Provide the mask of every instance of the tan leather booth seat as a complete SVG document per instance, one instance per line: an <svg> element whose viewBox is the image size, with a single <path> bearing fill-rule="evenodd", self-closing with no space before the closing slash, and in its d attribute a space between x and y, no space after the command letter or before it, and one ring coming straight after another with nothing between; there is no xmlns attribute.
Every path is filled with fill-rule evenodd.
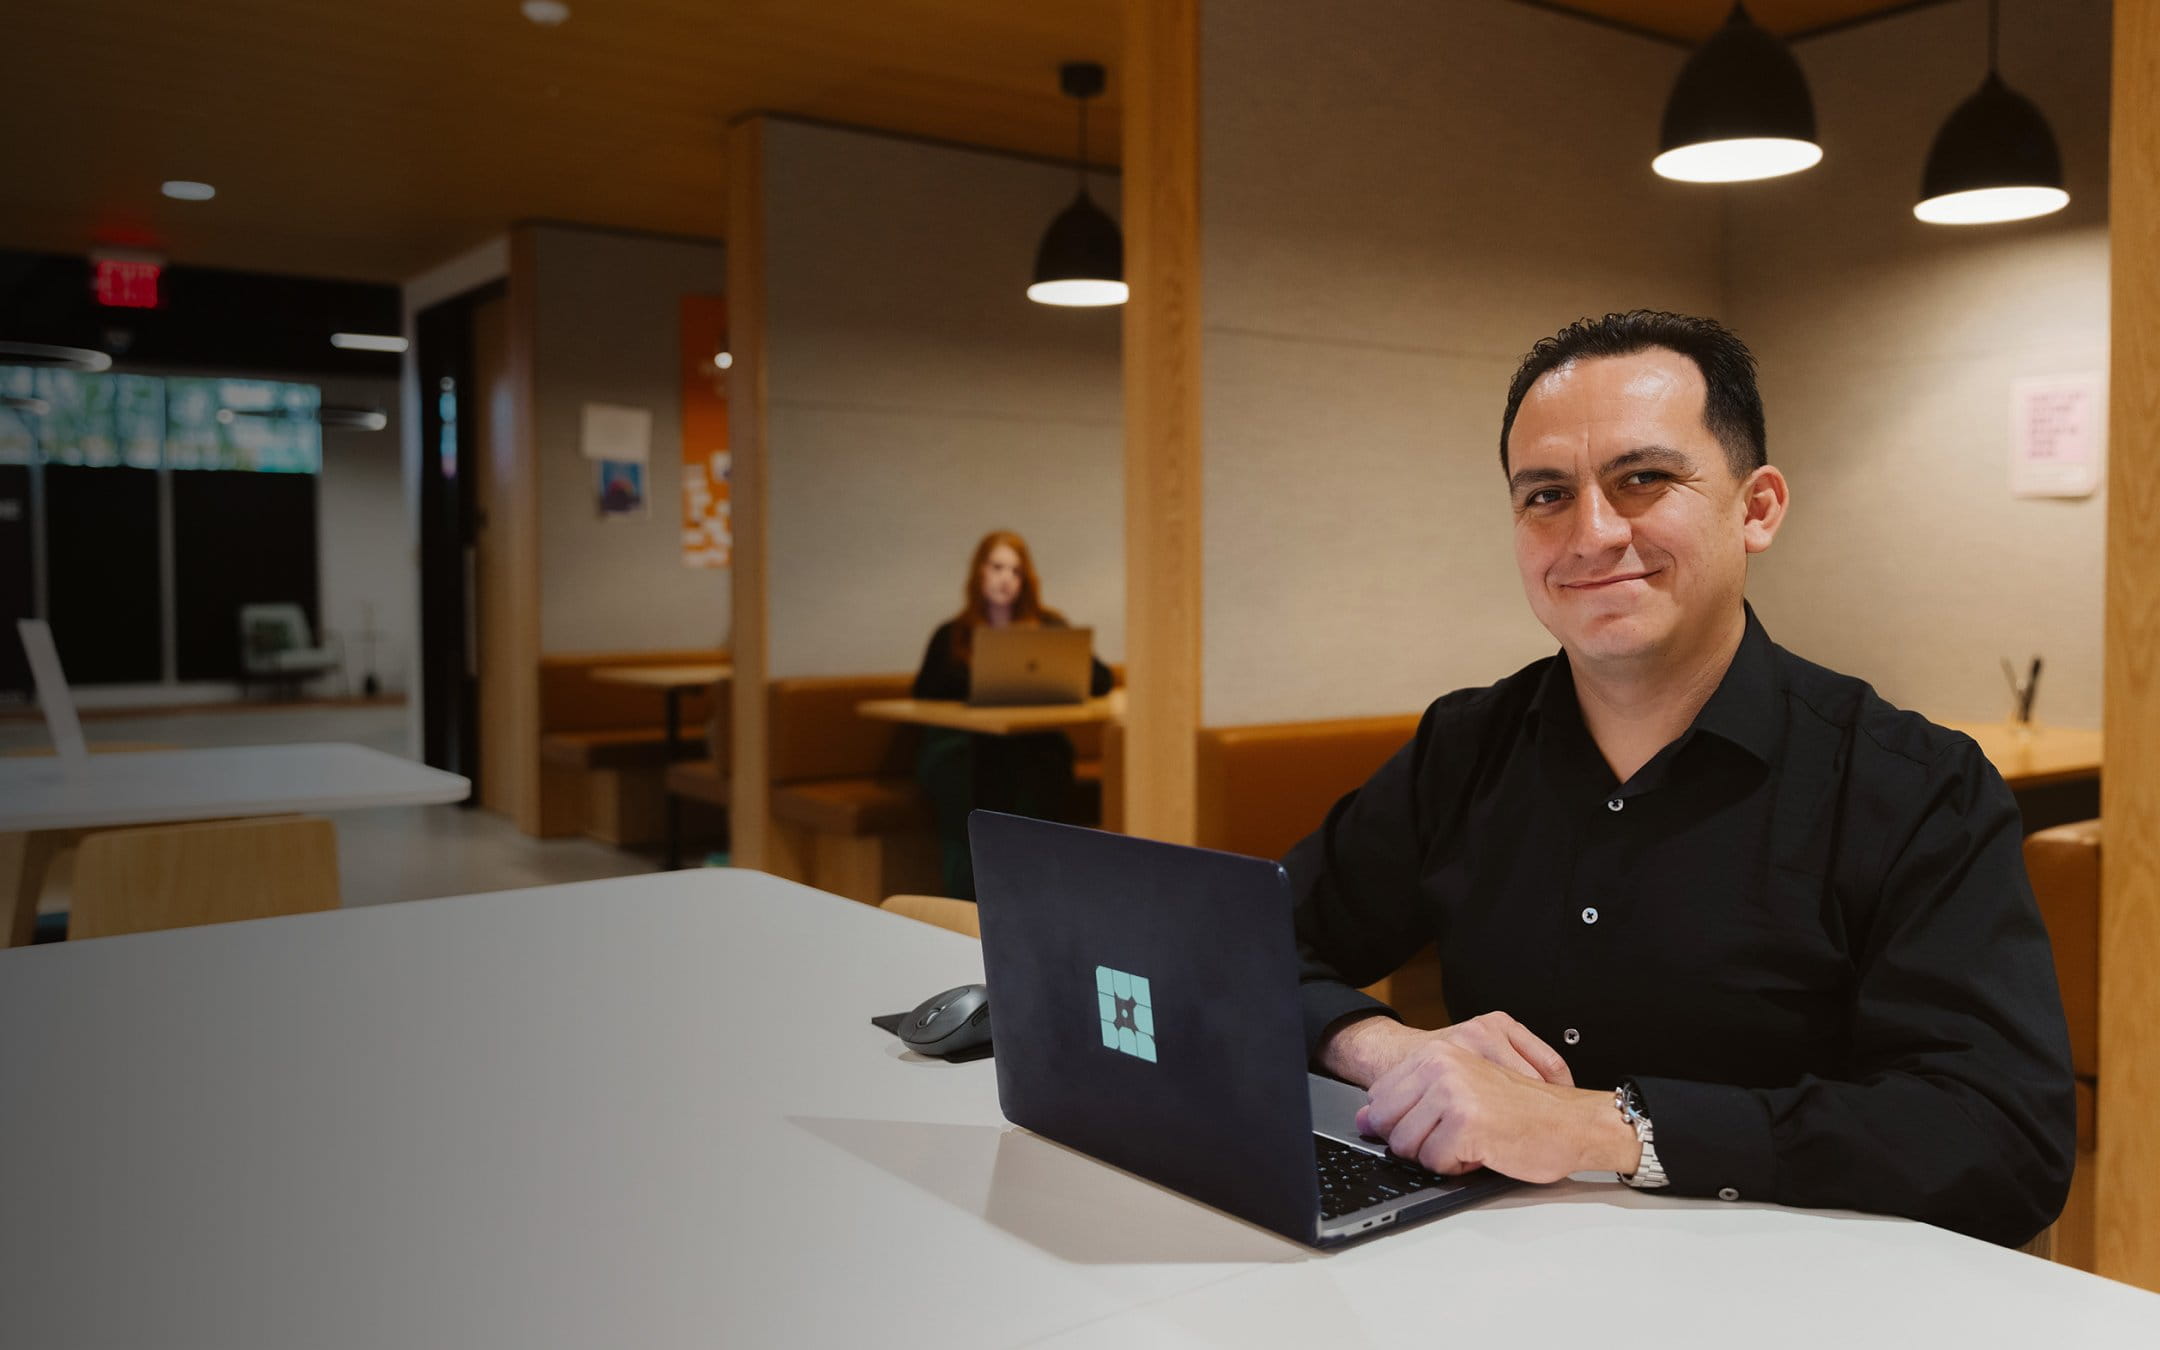
<svg viewBox="0 0 2160 1350"><path fill-rule="evenodd" d="M2055 1260L2091 1271L2095 1244L2092 1186L2097 1129L2099 913L2102 823L2095 819L2043 829L2025 838L2025 862L2040 912L2049 936L2068 1029L2074 1071L2077 1076L2078 1157L2069 1203L2055 1225Z"/></svg>
<svg viewBox="0 0 2160 1350"><path fill-rule="evenodd" d="M866 700L907 697L913 677L897 674L779 678L768 683L768 736L773 826L771 871L871 904L896 891L933 893L938 887L936 844L927 796L913 778L920 731L909 725L862 718L855 707Z"/></svg>
<svg viewBox="0 0 2160 1350"><path fill-rule="evenodd" d="M1197 841L1201 846L1278 859L1321 824L1335 802L1361 784L1416 733L1419 715L1404 715L1206 728L1197 733ZM1436 952L1428 946L1396 972L1366 990L1392 1007L1414 1026L1440 1026L1448 1021Z"/></svg>
<svg viewBox="0 0 2160 1350"><path fill-rule="evenodd" d="M542 782L542 836L551 837L582 832L615 845L655 843L664 831L665 809L664 774L668 764L664 691L595 680L591 672L602 667L725 664L729 655L722 649L571 653L542 656L539 669ZM726 705L724 681L718 688L681 694L680 715L686 738Z"/></svg>
<svg viewBox="0 0 2160 1350"><path fill-rule="evenodd" d="M1407 715L1207 728L1198 733L1197 776L1197 829L1202 846L1277 859L1320 825L1335 801L1361 784L1414 735L1419 717Z"/></svg>

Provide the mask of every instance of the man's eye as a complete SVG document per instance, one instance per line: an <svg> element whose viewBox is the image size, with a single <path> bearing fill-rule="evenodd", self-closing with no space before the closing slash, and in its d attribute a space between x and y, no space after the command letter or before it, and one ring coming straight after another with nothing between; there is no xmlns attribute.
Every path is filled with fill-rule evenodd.
<svg viewBox="0 0 2160 1350"><path fill-rule="evenodd" d="M1638 470L1626 475L1623 480L1624 486L1648 486L1669 478L1669 474L1656 470Z"/></svg>
<svg viewBox="0 0 2160 1350"><path fill-rule="evenodd" d="M1525 507L1536 507L1554 504L1560 500L1560 490L1556 488L1547 488L1533 491L1525 497L1524 502Z"/></svg>

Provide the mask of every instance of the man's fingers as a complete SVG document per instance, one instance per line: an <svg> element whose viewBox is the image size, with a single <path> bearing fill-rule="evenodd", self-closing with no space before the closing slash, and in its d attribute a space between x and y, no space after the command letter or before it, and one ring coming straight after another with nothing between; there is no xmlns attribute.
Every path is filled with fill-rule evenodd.
<svg viewBox="0 0 2160 1350"><path fill-rule="evenodd" d="M1520 1024L1514 1024L1509 1031L1509 1043L1525 1060L1530 1070L1529 1076L1563 1086L1573 1086L1572 1074L1564 1059L1545 1042Z"/></svg>
<svg viewBox="0 0 2160 1350"><path fill-rule="evenodd" d="M1413 1159L1418 1157L1428 1137L1440 1123L1445 1103L1443 1095L1438 1092L1429 1092L1414 1103L1400 1118L1386 1137L1390 1152L1402 1158Z"/></svg>

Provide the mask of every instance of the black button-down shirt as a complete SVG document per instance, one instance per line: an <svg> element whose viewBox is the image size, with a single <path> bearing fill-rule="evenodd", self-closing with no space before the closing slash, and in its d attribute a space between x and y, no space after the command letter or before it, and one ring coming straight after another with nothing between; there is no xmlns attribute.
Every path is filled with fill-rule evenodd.
<svg viewBox="0 0 2160 1350"><path fill-rule="evenodd" d="M1450 1014L1458 1021L1495 1009L1510 1013L1560 1053L1583 1088L1636 1082L1673 1192L1900 1214L2004 1243L2022 1242L2054 1219L2066 1197L2076 1138L2068 1041L2048 943L2023 869L2019 809L1972 740L1892 707L1864 683L1803 661L1773 644L1751 612L1733 663L1691 727L1624 784L1617 781L1584 726L1564 652L1489 687L1454 692L1430 706L1415 737L1285 859L1296 893L1307 1041L1378 1005L1356 991L1437 939Z"/></svg>

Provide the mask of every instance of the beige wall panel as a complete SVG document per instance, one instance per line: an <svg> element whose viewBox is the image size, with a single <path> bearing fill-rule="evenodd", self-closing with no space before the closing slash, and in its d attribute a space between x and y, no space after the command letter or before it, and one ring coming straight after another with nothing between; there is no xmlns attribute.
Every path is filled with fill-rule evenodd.
<svg viewBox="0 0 2160 1350"><path fill-rule="evenodd" d="M728 579L722 569L690 569L681 562L680 297L726 292L725 250L718 244L537 225L531 229L537 258L535 429L540 476L542 644L545 652L675 649L725 645L729 631ZM597 513L595 463L581 454L582 409L588 401L642 407L651 411L653 432L647 476L649 515L603 519Z"/></svg>
<svg viewBox="0 0 2160 1350"><path fill-rule="evenodd" d="M1122 500L1115 456L1116 423L1036 421L1018 428L1011 421L869 408L826 408L774 401L770 414L775 451L770 500L774 517L788 532L774 541L775 677L914 669L933 628L960 608L962 579L975 541L988 528L1011 526L1028 538L1049 602L1076 624L1094 627L1098 652L1111 661L1124 655L1122 569L1117 564Z"/></svg>
<svg viewBox="0 0 2160 1350"><path fill-rule="evenodd" d="M1258 0L1208 9L1203 30L1205 314L1206 647L1204 720L1212 725L1415 710L1449 688L1492 681L1553 647L1530 617L1515 577L1496 437L1509 374L1529 344L1581 315L1637 306L1720 311L1718 196L1656 179L1647 169L1663 95L1684 54L1668 46L1523 6L1371 0L1322 7Z"/></svg>
<svg viewBox="0 0 2160 1350"><path fill-rule="evenodd" d="M771 119L766 123L767 373L770 419L770 676L912 668L932 627L958 609L960 579L975 540L989 528L1016 528L1036 546L1049 602L1094 628L1106 660L1124 655L1118 316L1115 311L1062 310L1030 303L1024 293L1041 233L1076 190L1071 171L1012 158ZM1117 180L1096 176L1094 196L1114 212Z"/></svg>
<svg viewBox="0 0 2160 1350"><path fill-rule="evenodd" d="M1731 319L1760 356L1773 459L1793 481L1794 510L1776 547L1759 565L1752 594L1773 635L1799 653L1873 681L1888 699L1943 719L1990 719L2008 711L1999 658L2047 660L2036 714L2052 723L2099 724L2105 491L2083 500L2019 500L2009 493L2010 384L2021 377L2106 371L2108 354L2106 187L2109 7L2101 0L2066 0L2061 5L2004 7L2004 77L2040 104L2059 138L2073 204L2037 222L1961 229L1924 225L1909 214L1928 147L1944 116L1977 85L1985 51L1982 7L1962 4L1917 12L1803 44L1801 55L1814 89L1826 157L1819 169L1733 196L1726 257Z"/></svg>

